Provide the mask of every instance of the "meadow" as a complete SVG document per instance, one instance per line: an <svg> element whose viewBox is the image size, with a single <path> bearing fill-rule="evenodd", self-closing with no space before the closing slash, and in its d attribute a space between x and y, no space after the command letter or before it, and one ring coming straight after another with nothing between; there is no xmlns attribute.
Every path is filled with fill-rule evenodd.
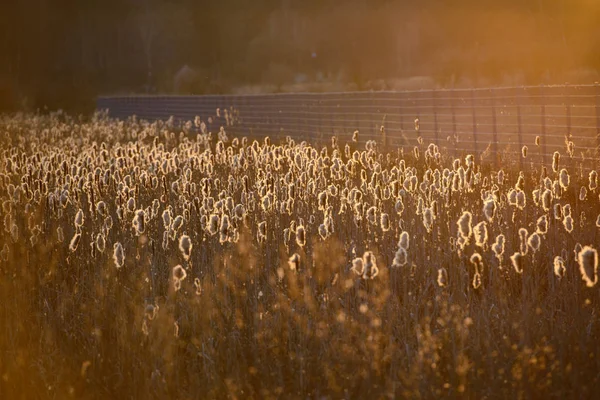
<svg viewBox="0 0 600 400"><path fill-rule="evenodd" d="M477 154L451 155L415 136L414 145L388 149L374 141L363 141L358 131L334 137L323 147L283 136L257 140L229 135L225 130L209 133L200 119L179 128L168 121L111 120L99 114L85 120L64 114L0 116L0 216L0 395L3 399L68 398L333 398L592 398L600 387L600 305L597 249L600 242L600 194L595 164L577 162L574 155L577 144L565 137L564 149L553 156L551 166L530 162L538 142L524 144L524 172L516 169L519 160L504 158L500 170Z"/></svg>

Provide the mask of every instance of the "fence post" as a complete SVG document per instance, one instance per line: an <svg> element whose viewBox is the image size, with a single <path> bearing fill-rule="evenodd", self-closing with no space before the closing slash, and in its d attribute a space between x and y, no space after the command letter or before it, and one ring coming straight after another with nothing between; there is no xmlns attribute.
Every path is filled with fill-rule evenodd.
<svg viewBox="0 0 600 400"><path fill-rule="evenodd" d="M399 107L400 130L402 133L404 130L404 126L403 119L404 107L403 103L404 101L404 97L402 92L400 92Z"/></svg>
<svg viewBox="0 0 600 400"><path fill-rule="evenodd" d="M498 148L497 125L496 115L495 100L495 95L496 91L492 88L490 91L491 104L492 118L493 131L494 151L494 155L495 165L497 169L499 165L499 152Z"/></svg>
<svg viewBox="0 0 600 400"><path fill-rule="evenodd" d="M542 161L542 167L546 164L547 153L546 144L546 108L544 94L545 94L544 85L542 84L539 89L539 95L541 110L540 114L541 116L541 135L543 156Z"/></svg>
<svg viewBox="0 0 600 400"><path fill-rule="evenodd" d="M435 89L433 89L432 92L433 111L434 119L434 126L435 144L439 146L438 128L437 107L437 100L436 95L437 93Z"/></svg>
<svg viewBox="0 0 600 400"><path fill-rule="evenodd" d="M369 107L370 113L369 111L371 125L372 135L373 138L377 138L377 125L375 116L377 108L375 106L375 110L373 110L374 104L375 104L374 97L374 92L370 91L370 102Z"/></svg>
<svg viewBox="0 0 600 400"><path fill-rule="evenodd" d="M520 170L523 170L523 158L521 154L523 144L522 139L522 126L521 103L521 99L520 95L519 88L516 88L517 93L516 94L515 99L517 107L517 114L518 138L519 148L517 152L519 161Z"/></svg>
<svg viewBox="0 0 600 400"><path fill-rule="evenodd" d="M457 129L456 122L456 113L455 106L456 94L456 90L452 87L450 99L451 98L450 102L451 106L452 124L452 130L453 136L452 141L456 140Z"/></svg>
<svg viewBox="0 0 600 400"><path fill-rule="evenodd" d="M595 105L596 115L596 132L597 152L597 156L599 156L598 152L600 152L600 84L599 82L595 82L595 97L596 101Z"/></svg>
<svg viewBox="0 0 600 400"><path fill-rule="evenodd" d="M571 132L571 105L569 96L565 94L565 108L566 118L567 132L568 136Z"/></svg>
<svg viewBox="0 0 600 400"><path fill-rule="evenodd" d="M471 94L470 92L471 100L472 119L473 127L473 135L474 155L477 156L478 154L477 131L477 115L475 106L474 93L474 89L471 89Z"/></svg>

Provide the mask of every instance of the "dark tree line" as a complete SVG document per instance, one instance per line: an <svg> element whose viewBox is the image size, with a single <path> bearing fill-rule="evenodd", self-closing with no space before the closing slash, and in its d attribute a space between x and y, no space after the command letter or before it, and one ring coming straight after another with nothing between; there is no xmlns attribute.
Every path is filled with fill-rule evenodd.
<svg viewBox="0 0 600 400"><path fill-rule="evenodd" d="M0 2L0 108L66 108L76 110L90 110L97 94L138 92L187 93L227 92L242 85L270 83L278 86L299 81L333 80L352 83L361 90L369 81L427 76L440 85L452 85L461 82L499 84L516 75L522 83L557 82L592 79L600 68L600 8L595 0L459 0L450 2L441 0L401 1L371 0L218 0L7 0ZM174 81L184 66L189 66L183 83Z"/></svg>

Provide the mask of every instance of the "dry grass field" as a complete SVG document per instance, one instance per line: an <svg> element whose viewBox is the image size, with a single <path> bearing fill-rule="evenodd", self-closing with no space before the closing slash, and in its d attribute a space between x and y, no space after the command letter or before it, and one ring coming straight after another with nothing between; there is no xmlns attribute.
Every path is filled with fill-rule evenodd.
<svg viewBox="0 0 600 400"><path fill-rule="evenodd" d="M383 398L594 398L600 388L600 305L597 250L600 242L600 200L596 170L580 169L568 140L544 170L537 164L521 173L517 157L499 169L476 154L456 158L421 139L414 148L384 148L373 140L359 146L352 131L334 137L323 147L282 137L253 140L221 133L184 132L164 122L116 121L97 116L86 121L56 114L0 116L0 395L3 399L294 398L326 399ZM536 154L536 142L531 142L524 157Z"/></svg>

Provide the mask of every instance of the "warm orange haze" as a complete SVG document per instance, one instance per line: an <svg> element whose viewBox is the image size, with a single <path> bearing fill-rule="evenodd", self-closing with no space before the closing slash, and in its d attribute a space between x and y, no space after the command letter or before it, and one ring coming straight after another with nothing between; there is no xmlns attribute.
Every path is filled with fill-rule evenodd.
<svg viewBox="0 0 600 400"><path fill-rule="evenodd" d="M396 399L595 398L600 391L600 296L598 280L600 237L600 7L595 0L409 1L170 0L26 1L0 3L0 399Z"/></svg>
<svg viewBox="0 0 600 400"><path fill-rule="evenodd" d="M434 0L407 1L369 0L258 0L250 2L243 0L202 1L194 0L28 0L0 2L0 109L63 109L75 112L91 112L97 95L144 93L183 94L404 89L560 84L589 84L600 80L600 4L595 0L459 0L450 2Z"/></svg>

